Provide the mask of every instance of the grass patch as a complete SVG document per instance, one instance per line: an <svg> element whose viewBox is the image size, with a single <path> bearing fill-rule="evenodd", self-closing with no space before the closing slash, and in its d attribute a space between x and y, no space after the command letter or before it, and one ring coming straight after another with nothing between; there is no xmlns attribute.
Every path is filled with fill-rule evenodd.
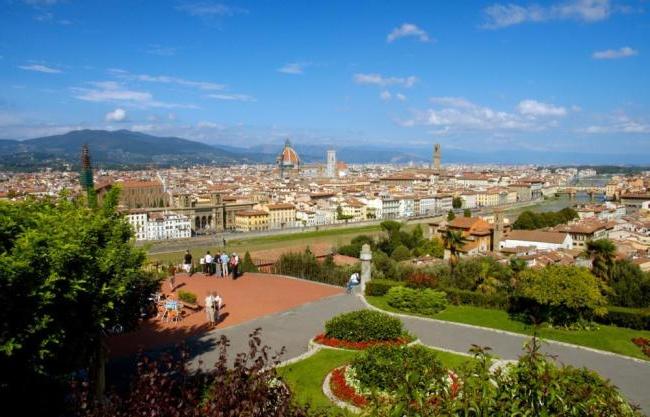
<svg viewBox="0 0 650 417"><path fill-rule="evenodd" d="M638 347L631 342L631 338L640 337L650 338L650 331L643 331L599 324L597 330L566 330L541 327L537 333L542 339L554 340L621 354L641 359L648 360ZM507 312L501 310L462 305L458 306L450 305L443 311L428 317L446 321L455 322L503 330L526 335L531 335L535 332L533 327L511 318ZM388 305L384 296L365 297L369 303L383 310L395 312L401 312Z"/></svg>
<svg viewBox="0 0 650 417"><path fill-rule="evenodd" d="M343 412L347 417L355 414L345 412L332 404L322 391L322 384L326 376L332 369L350 362L355 356L362 353L358 351L347 351L327 349L323 349L312 356L299 362L278 368L278 373L290 387L297 402L301 404L307 404L316 409L321 409L339 414ZM435 352L444 366L453 369L472 359L466 356L430 349Z"/></svg>
<svg viewBox="0 0 650 417"><path fill-rule="evenodd" d="M334 247L347 244L356 236L364 234L377 237L381 233L379 225L366 226L303 232L248 238L232 238L227 240L226 253L236 252L242 254L247 251L252 252L272 249L285 248L289 249L293 246L313 245L326 243ZM152 243L147 247L150 252L148 256L149 260L165 263L181 263L186 249L163 252L166 242L158 243ZM198 261L209 249L213 254L216 250L223 251L223 247L217 239L214 243L202 242L194 247L191 239L185 243L192 254L194 260Z"/></svg>

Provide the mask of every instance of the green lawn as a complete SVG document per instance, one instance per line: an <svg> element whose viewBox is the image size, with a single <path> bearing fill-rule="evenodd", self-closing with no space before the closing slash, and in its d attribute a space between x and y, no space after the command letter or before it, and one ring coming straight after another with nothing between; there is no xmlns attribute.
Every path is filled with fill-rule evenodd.
<svg viewBox="0 0 650 417"><path fill-rule="evenodd" d="M322 391L322 384L327 374L333 369L349 362L361 352L357 351L346 351L327 349L323 349L312 356L299 362L279 368L278 372L289 385L297 401L301 404L309 404L315 408L330 410L340 413L340 409L332 404ZM471 358L433 349L436 353L441 362L448 368L456 368Z"/></svg>
<svg viewBox="0 0 650 417"><path fill-rule="evenodd" d="M643 354L639 348L631 342L631 338L638 337L650 338L650 331L642 331L625 328L599 324L597 330L578 330L574 331L540 327L538 331L539 336L546 339L560 341L616 353L641 359L648 360L649 358ZM458 306L450 305L443 311L429 317L437 319L509 331L529 335L533 334L534 328L521 322L511 319L506 311L469 306ZM400 312L387 305L385 297L369 297L365 298L373 305L387 311Z"/></svg>
<svg viewBox="0 0 650 417"><path fill-rule="evenodd" d="M288 248L293 246L328 243L332 246L338 246L348 244L352 238L363 234L374 236L381 234L379 225L365 226L286 234L249 238L233 238L227 241L226 251L242 253L269 249ZM165 263L172 262L180 262L184 253L184 249L182 250L159 253L155 252L164 248L164 246L157 247L154 243L149 248L150 252L148 259ZM196 246L192 246L192 241L188 240L187 245L195 259L199 259L208 250L214 251L224 249L215 243L211 244L205 242Z"/></svg>

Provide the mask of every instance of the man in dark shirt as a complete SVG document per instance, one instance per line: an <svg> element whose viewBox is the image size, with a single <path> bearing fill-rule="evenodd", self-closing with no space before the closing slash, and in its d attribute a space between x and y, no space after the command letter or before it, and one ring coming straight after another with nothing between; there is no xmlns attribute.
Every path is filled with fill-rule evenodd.
<svg viewBox="0 0 650 417"><path fill-rule="evenodd" d="M192 256L188 248L184 256L183 267L184 271L191 276L192 274Z"/></svg>

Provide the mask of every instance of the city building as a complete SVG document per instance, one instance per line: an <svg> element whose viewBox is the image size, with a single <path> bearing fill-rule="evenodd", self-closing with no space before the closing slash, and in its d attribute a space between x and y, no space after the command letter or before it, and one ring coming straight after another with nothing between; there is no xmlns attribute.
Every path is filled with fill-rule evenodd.
<svg viewBox="0 0 650 417"><path fill-rule="evenodd" d="M285 142L284 147L282 151L278 156L276 160L280 175L280 178L286 178L290 176L295 176L299 171L301 162L299 157L296 151L291 147L291 143L288 138Z"/></svg>
<svg viewBox="0 0 650 417"><path fill-rule="evenodd" d="M569 233L551 232L536 230L513 230L506 235L505 239L500 244L500 248L505 248L532 247L539 250L547 250L570 249L573 247L573 241Z"/></svg>
<svg viewBox="0 0 650 417"><path fill-rule="evenodd" d="M267 204L263 209L268 212L268 227L271 229L281 229L295 227L296 223L296 210L294 204L283 203L278 204Z"/></svg>
<svg viewBox="0 0 650 417"><path fill-rule="evenodd" d="M262 210L254 210L245 210L237 212L235 215L236 230L240 232L247 232L264 231L269 230L269 212Z"/></svg>
<svg viewBox="0 0 650 417"><path fill-rule="evenodd" d="M334 149L331 149L327 150L326 172L326 176L329 178L334 178L338 175L337 174L336 151Z"/></svg>
<svg viewBox="0 0 650 417"><path fill-rule="evenodd" d="M134 211L126 214L126 219L133 228L136 240L164 240L190 238L192 234L190 220L187 216L180 215L176 213L168 212L163 212L149 213L145 211Z"/></svg>

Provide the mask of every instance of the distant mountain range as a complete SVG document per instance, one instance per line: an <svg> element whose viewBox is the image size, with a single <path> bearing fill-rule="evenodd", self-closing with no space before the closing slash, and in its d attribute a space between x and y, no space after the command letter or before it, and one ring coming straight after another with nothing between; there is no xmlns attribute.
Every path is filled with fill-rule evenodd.
<svg viewBox="0 0 650 417"><path fill-rule="evenodd" d="M94 165L98 167L126 169L148 167L187 166L193 164L206 164L223 165L245 163L273 163L282 147L281 143L254 145L246 148L223 145L215 145L174 137L159 137L127 130L108 131L104 130L77 130L64 134L24 140L14 140L0 139L0 169L21 170L31 170L47 167L56 169L66 165L78 166L81 146L88 143ZM443 146L442 153L442 163L474 163L582 165L650 165L650 159L647 155L629 154L606 154L532 151L519 149L481 152L447 149ZM371 145L334 146L337 152L337 159L350 163L425 163L431 160L431 148L410 146L390 147ZM293 145L304 163L325 162L326 151L333 145L323 145L297 144Z"/></svg>

